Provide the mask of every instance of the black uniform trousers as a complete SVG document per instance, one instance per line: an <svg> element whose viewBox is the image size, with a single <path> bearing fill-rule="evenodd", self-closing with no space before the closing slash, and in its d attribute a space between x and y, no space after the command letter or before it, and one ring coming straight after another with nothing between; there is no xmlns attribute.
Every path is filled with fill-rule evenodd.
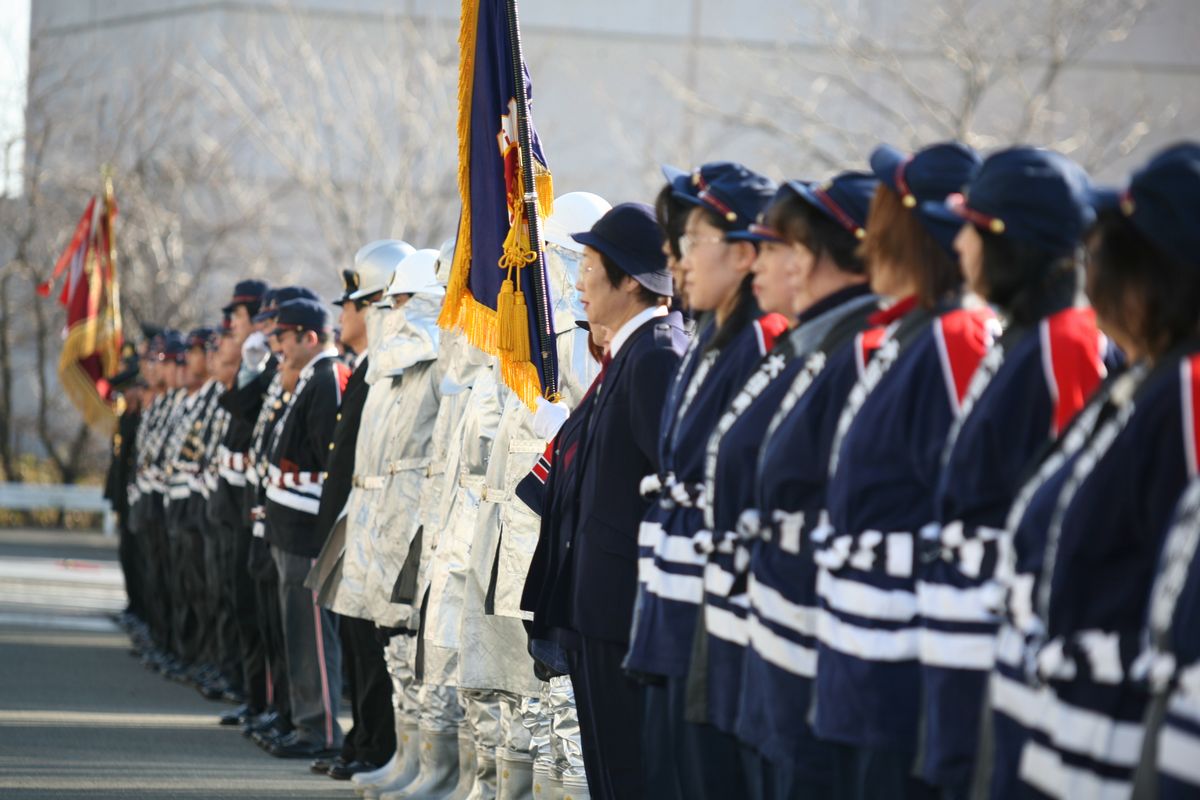
<svg viewBox="0 0 1200 800"><path fill-rule="evenodd" d="M644 688L627 675L622 665L629 646L581 635L579 650L570 652L571 675L580 722L583 754L591 796L604 800L624 800L644 797L645 787L641 729L644 717Z"/></svg>
<svg viewBox="0 0 1200 800"><path fill-rule="evenodd" d="M252 536L249 546L248 559L249 572L254 585L256 625L263 647L263 662L266 704L276 709L284 719L290 722L291 716L290 688L286 663L286 652L279 594L279 577L269 546L263 538Z"/></svg>
<svg viewBox="0 0 1200 800"><path fill-rule="evenodd" d="M172 643L174 652L185 665L192 666L202 662L205 634L202 617L205 598L205 560L203 536L195 520L182 513L175 517L168 508L168 528L171 556L170 584L169 589L172 595Z"/></svg>
<svg viewBox="0 0 1200 800"><path fill-rule="evenodd" d="M209 581L210 603L215 619L215 662L230 688L237 693L243 693L245 689L239 627L235 607L238 568L236 538L237 532L227 524L210 517L210 528L214 547L215 579ZM245 572L245 563L243 559L241 569Z"/></svg>
<svg viewBox="0 0 1200 800"><path fill-rule="evenodd" d="M144 560L142 572L146 594L146 619L154 646L164 652L170 652L172 645L171 627L172 615L170 584L170 555L169 540L166 529L162 494L151 492L142 497L137 504L138 535L143 543L142 553Z"/></svg>
<svg viewBox="0 0 1200 800"><path fill-rule="evenodd" d="M342 643L343 665L353 717L353 726L343 739L342 756L347 762L356 760L379 764L385 763L396 750L395 724L392 700L392 683L385 658L382 634L373 622L353 617L339 616L338 632Z"/></svg>
<svg viewBox="0 0 1200 800"><path fill-rule="evenodd" d="M269 704L268 676L266 646L259 620L258 604L259 590L258 582L252 575L250 565L250 554L254 537L249 526L228 529L231 539L233 566L230 575L231 582L232 612L241 676L241 684L247 706L255 713L264 711Z"/></svg>
<svg viewBox="0 0 1200 800"><path fill-rule="evenodd" d="M144 580L144 558L140 550L140 540L132 526L132 522L128 513L123 513L117 518L119 536L118 557L122 572L128 601L127 611L140 620L145 621L146 616Z"/></svg>

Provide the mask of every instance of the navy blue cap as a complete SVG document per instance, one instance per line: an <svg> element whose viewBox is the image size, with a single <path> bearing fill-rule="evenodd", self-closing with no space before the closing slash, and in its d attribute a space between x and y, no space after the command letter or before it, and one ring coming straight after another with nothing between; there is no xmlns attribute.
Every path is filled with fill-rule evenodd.
<svg viewBox="0 0 1200 800"><path fill-rule="evenodd" d="M188 348L202 347L207 349L218 337L218 329L208 326L201 326L190 330L186 338Z"/></svg>
<svg viewBox="0 0 1200 800"><path fill-rule="evenodd" d="M280 305L276 317L276 326L272 333L276 335L289 330L300 331L310 330L320 332L329 331L329 314L321 303L314 299L307 298L289 299Z"/></svg>
<svg viewBox="0 0 1200 800"><path fill-rule="evenodd" d="M906 208L912 209L924 227L947 253L954 257L953 241L961 227L961 221L948 220L944 212L946 196L962 191L978 172L981 162L979 155L972 149L958 142L947 142L927 146L911 156L886 144L878 146L870 157L870 168L880 180L897 194Z"/></svg>
<svg viewBox="0 0 1200 800"><path fill-rule="evenodd" d="M671 187L674 194L683 194L691 196L695 194L690 178L690 173L673 165L661 165L661 171L666 181Z"/></svg>
<svg viewBox="0 0 1200 800"><path fill-rule="evenodd" d="M229 303L222 308L223 313L230 313L237 305L258 306L263 302L264 296L268 290L268 286L266 282L254 279L248 279L237 282Z"/></svg>
<svg viewBox="0 0 1200 800"><path fill-rule="evenodd" d="M1119 209L1143 235L1168 255L1183 264L1200 267L1200 150L1200 144L1193 142L1181 142L1162 150L1132 176L1129 186L1123 191L1099 189L1093 192L1093 202L1098 210Z"/></svg>
<svg viewBox="0 0 1200 800"><path fill-rule="evenodd" d="M1077 248L1084 234L1096 219L1091 203L1090 181L1085 171L1069 158L1052 151L1020 145L997 152L986 159L977 175L963 192L949 195L941 218L959 225L965 220L993 233L1034 244L1053 254L1068 255Z"/></svg>
<svg viewBox="0 0 1200 800"><path fill-rule="evenodd" d="M692 172L689 179L690 187L686 190L673 190L673 195L687 203L708 209L738 229L744 230L754 223L773 197L777 187L773 181L735 162L715 162L703 165Z"/></svg>
<svg viewBox="0 0 1200 800"><path fill-rule="evenodd" d="M188 347L187 341L179 331L169 330L162 333L162 343L160 360L178 363L184 363Z"/></svg>
<svg viewBox="0 0 1200 800"><path fill-rule="evenodd" d="M279 308L283 303L297 299L307 299L315 301L320 301L315 293L305 287L295 286L288 286L272 290L264 303L260 312L253 317L253 322L261 322L275 317Z"/></svg>
<svg viewBox="0 0 1200 800"><path fill-rule="evenodd" d="M868 214L871 201L879 180L871 173L846 171L823 183L792 180L786 182L780 187L770 205L792 196L797 196L837 223L859 240L865 238ZM782 241L782 235L765 225L766 209L760 215L758 221L745 232L730 233L727 238L763 241Z"/></svg>
<svg viewBox="0 0 1200 800"><path fill-rule="evenodd" d="M662 230L657 223L654 211L650 206L642 203L623 203L613 207L600 218L589 231L571 234L573 239L583 245L590 246L604 254L621 270L655 294L669 297L673 295L673 281L662 250L664 238Z"/></svg>

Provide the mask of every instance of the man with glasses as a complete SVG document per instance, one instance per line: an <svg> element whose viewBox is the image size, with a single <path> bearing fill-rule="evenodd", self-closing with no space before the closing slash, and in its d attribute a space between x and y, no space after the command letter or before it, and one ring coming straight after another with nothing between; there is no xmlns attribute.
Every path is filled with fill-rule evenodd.
<svg viewBox="0 0 1200 800"><path fill-rule="evenodd" d="M281 347L283 367L297 376L291 397L273 431L267 450L268 468L266 483L266 536L279 575L279 595L294 731L268 744L268 752L278 757L297 758L335 755L343 742L336 715L341 692L341 650L333 615L317 606L315 594L303 584L326 536L316 525L337 410L349 378L349 371L337 358L327 311L318 301L300 298L280 305L273 332Z"/></svg>

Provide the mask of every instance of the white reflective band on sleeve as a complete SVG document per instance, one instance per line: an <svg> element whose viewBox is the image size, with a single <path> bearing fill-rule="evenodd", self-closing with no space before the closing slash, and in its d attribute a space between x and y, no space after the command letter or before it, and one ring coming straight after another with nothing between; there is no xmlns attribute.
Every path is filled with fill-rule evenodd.
<svg viewBox="0 0 1200 800"><path fill-rule="evenodd" d="M715 563L711 562L705 565L704 574L704 583L705 591L720 597L729 597L736 579L734 575L723 569Z"/></svg>
<svg viewBox="0 0 1200 800"><path fill-rule="evenodd" d="M644 521L640 523L638 533L638 546L643 547L652 548L657 547L660 539L663 535L663 528L661 524L657 522Z"/></svg>
<svg viewBox="0 0 1200 800"><path fill-rule="evenodd" d="M917 613L916 594L903 590L884 590L853 580L836 577L824 570L820 570L817 581L817 594L824 599L835 609L866 618L894 622L911 622Z"/></svg>
<svg viewBox="0 0 1200 800"><path fill-rule="evenodd" d="M1200 738L1190 732L1171 725L1169 718L1161 733L1158 745L1158 767L1164 773L1176 779L1192 784L1200 794Z"/></svg>
<svg viewBox="0 0 1200 800"><path fill-rule="evenodd" d="M1180 718L1195 725L1200 725L1200 694L1191 694L1186 684L1195 682L1195 678L1189 679L1186 670L1181 678L1182 684L1169 699L1167 716L1159 740L1159 766L1162 771L1176 778L1190 783L1200 788L1200 736L1174 723L1172 717ZM1189 669L1193 673L1198 670L1195 665Z"/></svg>
<svg viewBox="0 0 1200 800"><path fill-rule="evenodd" d="M787 672L808 678L815 678L817 663L817 654L816 650L791 641L777 634L768 628L756 617L752 616L749 622L749 638L748 645L766 661Z"/></svg>
<svg viewBox="0 0 1200 800"><path fill-rule="evenodd" d="M804 512L789 513L777 510L773 515L773 522L778 532L780 548L786 552L795 555L799 554L801 549L801 533L805 520Z"/></svg>
<svg viewBox="0 0 1200 800"><path fill-rule="evenodd" d="M914 538L911 532L886 534L885 550L886 554L886 570L889 575L900 577L908 577L913 574Z"/></svg>
<svg viewBox="0 0 1200 800"><path fill-rule="evenodd" d="M1067 704L1051 692L1052 704L1049 708L1042 706L1041 713L1047 717L1047 731L1056 747L1114 766L1132 768L1139 762L1144 727L1140 722L1134 723L1117 721L1094 711Z"/></svg>
<svg viewBox="0 0 1200 800"><path fill-rule="evenodd" d="M1093 773L1063 762L1058 754L1034 741L1028 741L1023 749L1019 770L1019 774L1022 780L1044 793L1056 798L1087 798L1091 800L1129 800L1132 788L1131 782L1103 778Z"/></svg>
<svg viewBox="0 0 1200 800"><path fill-rule="evenodd" d="M278 504L308 514L315 515L319 512L320 498L314 498L299 494L290 490L274 486L268 486L266 493L268 499Z"/></svg>
<svg viewBox="0 0 1200 800"><path fill-rule="evenodd" d="M1086 656L1090 667L1092 679L1101 684L1117 685L1123 681L1125 671L1121 660L1119 636L1115 633L1089 629L1078 634L1078 641Z"/></svg>
<svg viewBox="0 0 1200 800"><path fill-rule="evenodd" d="M1031 729L1042 729L1048 721L1048 710L1050 706L1050 694L1047 688L1034 688L1020 682L1015 681L998 672L992 672L990 686L991 705L993 709L1012 719L1024 727Z"/></svg>
<svg viewBox="0 0 1200 800"><path fill-rule="evenodd" d="M647 592L662 598L675 601L698 605L703 597L703 581L700 576L682 575L664 572L652 563L647 571L645 583Z"/></svg>
<svg viewBox="0 0 1200 800"><path fill-rule="evenodd" d="M748 588L750 602L761 617L802 635L815 636L817 631L817 608L799 604L787 599L777 590L751 578Z"/></svg>
<svg viewBox="0 0 1200 800"><path fill-rule="evenodd" d="M998 621L998 617L989 610L989 604L994 591L985 586L961 588L946 584L918 581L916 585L917 607L921 615L926 618L952 622L993 623Z"/></svg>
<svg viewBox="0 0 1200 800"><path fill-rule="evenodd" d="M709 605L705 607L704 611L706 631L711 635L734 644L745 646L749 640L749 628L748 621L725 609Z"/></svg>
<svg viewBox="0 0 1200 800"><path fill-rule="evenodd" d="M1033 592L1035 576L1028 573L1022 573L1014 576L1009 596L1009 611L1018 629L1029 632L1039 626L1036 615L1033 609Z"/></svg>
<svg viewBox="0 0 1200 800"><path fill-rule="evenodd" d="M223 466L219 471L219 476L230 485L236 487L244 487L246 484L246 479L243 473Z"/></svg>
<svg viewBox="0 0 1200 800"><path fill-rule="evenodd" d="M698 553L691 537L685 536L663 535L657 542L655 554L656 559L669 563L692 566L699 566L704 565L707 559L703 553Z"/></svg>
<svg viewBox="0 0 1200 800"><path fill-rule="evenodd" d="M919 652L918 630L914 629L891 631L863 628L844 622L822 608L818 613L818 637L823 644L842 653L865 660L888 662L916 660Z"/></svg>
<svg viewBox="0 0 1200 800"><path fill-rule="evenodd" d="M640 584L646 584L648 580L650 572L654 567L654 558L649 557L640 557L637 562L638 566L638 579Z"/></svg>
<svg viewBox="0 0 1200 800"><path fill-rule="evenodd" d="M920 660L922 664L935 667L983 671L990 670L994 665L995 637L987 634L953 633L925 628L920 631Z"/></svg>

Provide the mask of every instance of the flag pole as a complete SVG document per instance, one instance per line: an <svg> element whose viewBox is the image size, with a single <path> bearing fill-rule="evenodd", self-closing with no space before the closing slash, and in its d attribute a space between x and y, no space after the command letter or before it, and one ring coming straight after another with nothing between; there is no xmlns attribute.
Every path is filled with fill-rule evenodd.
<svg viewBox="0 0 1200 800"><path fill-rule="evenodd" d="M554 400L558 395L558 379L553 349L552 322L546 276L544 245L542 240L535 183L531 128L529 122L529 107L525 81L523 53L520 36L517 0L505 0L510 39L517 119L518 146L521 167L523 199L531 251L536 254L536 268L532 283L538 341L537 345L541 354L542 383L545 397Z"/></svg>

